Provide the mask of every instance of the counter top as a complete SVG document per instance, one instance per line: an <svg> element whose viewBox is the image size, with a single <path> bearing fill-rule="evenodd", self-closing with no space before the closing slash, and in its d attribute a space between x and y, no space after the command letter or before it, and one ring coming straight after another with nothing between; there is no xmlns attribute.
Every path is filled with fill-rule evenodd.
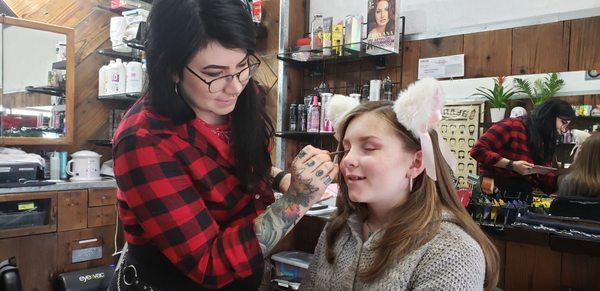
<svg viewBox="0 0 600 291"><path fill-rule="evenodd" d="M108 180L97 181L63 182L59 182L55 184L51 185L42 186L24 187L4 188L0 188L0 194L34 192L64 191L67 190L76 190L94 188L116 188L117 186L115 179L106 179Z"/></svg>

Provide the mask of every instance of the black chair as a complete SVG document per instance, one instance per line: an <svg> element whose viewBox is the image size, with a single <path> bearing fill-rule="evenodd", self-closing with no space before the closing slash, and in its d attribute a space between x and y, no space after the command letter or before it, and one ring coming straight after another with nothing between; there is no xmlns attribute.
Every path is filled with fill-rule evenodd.
<svg viewBox="0 0 600 291"><path fill-rule="evenodd" d="M22 289L21 282L18 269L15 256L0 262L0 291L21 291Z"/></svg>
<svg viewBox="0 0 600 291"><path fill-rule="evenodd" d="M553 201L549 210L549 213L554 216L573 217L577 217L581 219L585 219L589 220L600 221L600 199L596 198L589 198L570 196L560 196Z"/></svg>

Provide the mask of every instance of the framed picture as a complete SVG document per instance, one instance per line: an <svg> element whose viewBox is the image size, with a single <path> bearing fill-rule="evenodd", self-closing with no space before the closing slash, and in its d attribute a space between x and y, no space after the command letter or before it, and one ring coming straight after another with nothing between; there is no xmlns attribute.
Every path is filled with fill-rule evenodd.
<svg viewBox="0 0 600 291"><path fill-rule="evenodd" d="M484 107L484 103L479 102L473 103L464 103L446 104L442 111L442 120L440 123L440 132L443 138L449 146L457 161L457 167L455 170L454 175L458 182L458 187L461 188L467 187L467 175L470 173L477 174L477 162L468 154L471 148L480 136L480 124L483 120Z"/></svg>
<svg viewBox="0 0 600 291"><path fill-rule="evenodd" d="M397 53L399 52L399 42L401 30L401 24L398 20L400 5L400 0L367 0L368 5L367 22L367 43L383 49ZM371 48L367 50L367 52L376 53L381 50Z"/></svg>

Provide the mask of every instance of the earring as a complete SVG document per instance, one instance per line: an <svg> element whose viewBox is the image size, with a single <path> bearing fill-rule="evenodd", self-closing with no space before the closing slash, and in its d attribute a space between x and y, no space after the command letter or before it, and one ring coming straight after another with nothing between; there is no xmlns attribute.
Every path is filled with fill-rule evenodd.
<svg viewBox="0 0 600 291"><path fill-rule="evenodd" d="M411 178L413 177L409 178L409 192L412 192L413 186L413 178Z"/></svg>
<svg viewBox="0 0 600 291"><path fill-rule="evenodd" d="M178 91L178 83L175 83L174 90L176 94L176 95L180 96L179 92Z"/></svg>

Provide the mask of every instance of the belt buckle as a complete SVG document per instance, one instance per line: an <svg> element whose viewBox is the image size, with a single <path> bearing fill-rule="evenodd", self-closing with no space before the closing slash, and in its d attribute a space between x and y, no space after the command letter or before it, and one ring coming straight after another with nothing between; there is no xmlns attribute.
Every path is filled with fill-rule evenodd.
<svg viewBox="0 0 600 291"><path fill-rule="evenodd" d="M127 265L123 270L123 283L128 286L132 286L132 285L136 284L136 281L135 280L138 276L136 267L133 265ZM128 274L131 274L131 271L133 271L131 280L128 280Z"/></svg>

